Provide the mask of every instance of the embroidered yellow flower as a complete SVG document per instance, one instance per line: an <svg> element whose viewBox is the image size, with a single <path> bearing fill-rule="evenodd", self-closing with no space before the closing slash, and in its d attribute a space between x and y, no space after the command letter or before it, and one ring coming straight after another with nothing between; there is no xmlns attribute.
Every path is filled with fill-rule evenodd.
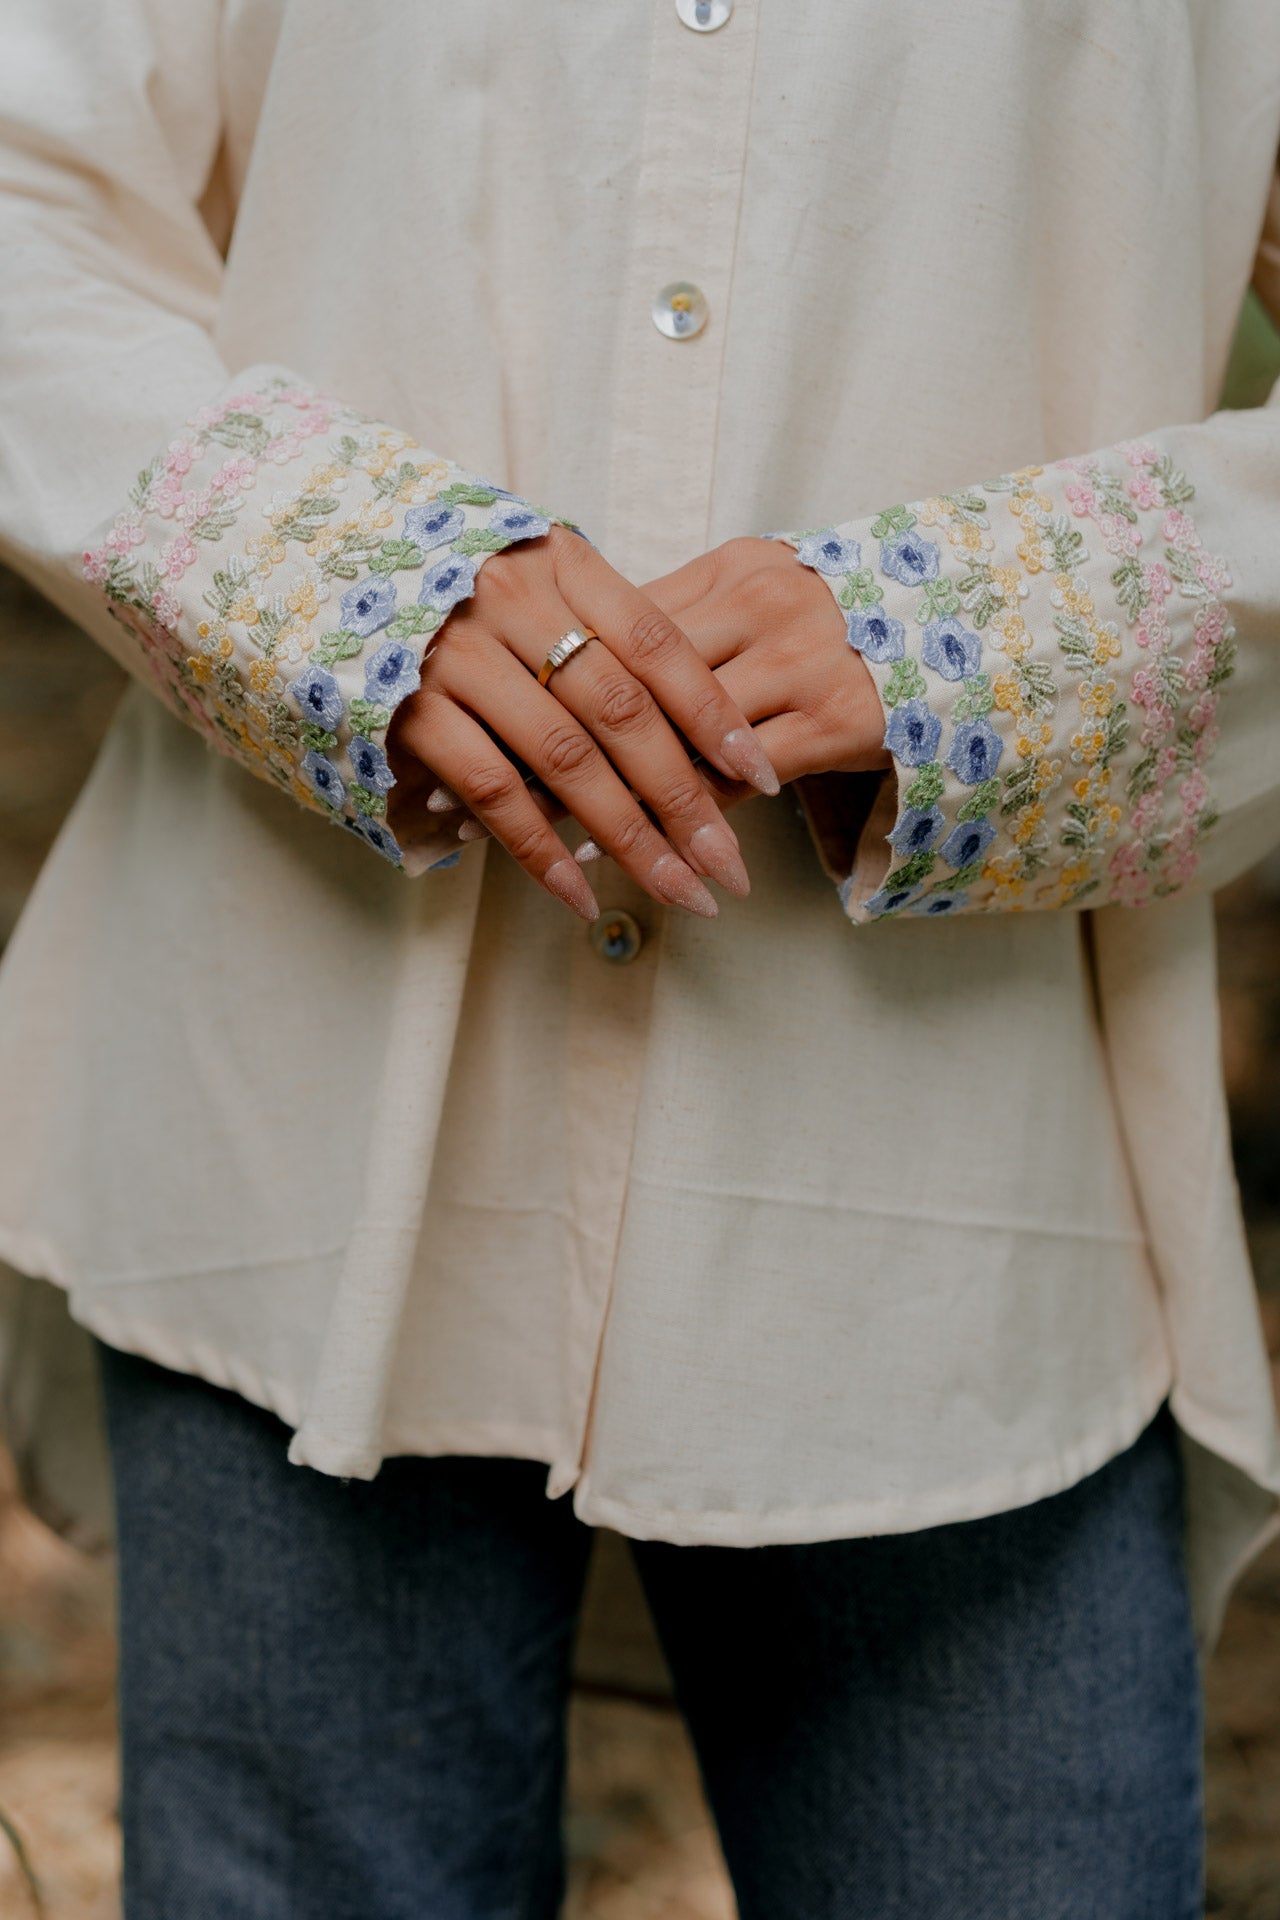
<svg viewBox="0 0 1280 1920"><path fill-rule="evenodd" d="M235 596L227 610L227 618L240 624L251 627L258 623L259 611L253 595L247 592L241 592Z"/></svg>

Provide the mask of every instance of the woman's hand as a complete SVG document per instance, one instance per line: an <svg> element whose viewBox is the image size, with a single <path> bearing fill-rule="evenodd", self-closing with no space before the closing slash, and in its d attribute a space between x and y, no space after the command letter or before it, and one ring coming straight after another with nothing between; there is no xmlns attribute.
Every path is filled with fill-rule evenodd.
<svg viewBox="0 0 1280 1920"><path fill-rule="evenodd" d="M754 727L782 781L828 772L855 772L888 767L892 758L883 746L884 711L873 681L860 654L848 642L844 620L828 586L783 543L757 538L736 538L644 588L644 592L681 628ZM748 790L738 786L735 797L745 797Z"/></svg>
<svg viewBox="0 0 1280 1920"><path fill-rule="evenodd" d="M396 710L387 748L398 781L389 798L389 824L398 835L429 798L433 811L461 803L537 881L588 919L598 912L590 887L526 786L526 768L625 870L654 897L711 917L718 909L693 867L741 895L749 885L735 837L691 761L685 741L726 779L771 794L779 781L739 707L671 619L578 536L556 527L545 538L493 556L481 571L472 600L455 610L422 671L420 688ZM555 640L584 625L600 637L557 670L546 690L534 678Z"/></svg>

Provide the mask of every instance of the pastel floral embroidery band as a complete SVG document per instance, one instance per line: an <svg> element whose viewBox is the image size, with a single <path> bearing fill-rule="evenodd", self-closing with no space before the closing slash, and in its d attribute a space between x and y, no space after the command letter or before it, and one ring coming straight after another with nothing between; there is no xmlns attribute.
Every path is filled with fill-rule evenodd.
<svg viewBox="0 0 1280 1920"><path fill-rule="evenodd" d="M284 376L254 369L222 399L197 413L137 479L127 507L83 558L84 573L140 648L154 683L172 709L219 749L365 841L397 866L403 855L383 817L394 778L385 754L385 733L398 704L418 686L421 665L452 609L473 593L479 569L491 554L548 532L554 517L421 449L408 436Z"/></svg>
<svg viewBox="0 0 1280 1920"><path fill-rule="evenodd" d="M852 875L841 888L847 911L856 919L1147 902L1179 890L1197 870L1199 841L1217 818L1206 770L1217 737L1216 702L1234 664L1234 631L1222 596L1231 582L1225 563L1205 551L1188 510L1195 488L1154 444L1143 441L1121 445L1113 455L1022 469L976 488L887 509L868 522L781 536L823 577L845 615L847 637L873 673L886 713L885 743L899 768L899 811L888 837L888 865L869 894Z"/></svg>

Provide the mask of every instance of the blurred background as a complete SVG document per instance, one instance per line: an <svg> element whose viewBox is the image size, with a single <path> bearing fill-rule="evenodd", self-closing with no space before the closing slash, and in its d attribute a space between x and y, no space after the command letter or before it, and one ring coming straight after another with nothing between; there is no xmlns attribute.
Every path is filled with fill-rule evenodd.
<svg viewBox="0 0 1280 1920"><path fill-rule="evenodd" d="M0 1822L11 1822L10 1843L0 1833L0 1920L21 1920L38 1912L21 1865L23 1855L41 1885L45 1920L118 1920L113 1693L112 1566L65 1545L18 1504L8 1463L0 1450ZM584 1624L571 1729L569 1833L572 1882L566 1920L732 1920L734 1911L691 1757L622 1543L602 1535ZM49 846L85 777L120 691L121 677L111 663L15 577L0 570L0 945L9 936ZM1280 1545L1279 1541L1244 1575L1207 1675L1209 1914L1228 1920L1280 1920ZM1280 859L1279 854L1219 897L1219 939L1225 1061L1236 1151L1269 1346L1280 1357ZM1234 406L1259 404L1280 374L1280 340L1251 296L1244 309L1223 401Z"/></svg>

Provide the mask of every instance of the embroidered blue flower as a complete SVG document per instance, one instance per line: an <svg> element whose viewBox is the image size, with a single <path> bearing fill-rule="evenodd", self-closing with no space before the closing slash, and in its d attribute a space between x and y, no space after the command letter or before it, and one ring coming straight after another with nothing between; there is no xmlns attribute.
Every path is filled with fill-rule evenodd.
<svg viewBox="0 0 1280 1920"><path fill-rule="evenodd" d="M436 873L454 868L460 863L462 856L462 850L458 849L449 853L433 863L427 870Z"/></svg>
<svg viewBox="0 0 1280 1920"><path fill-rule="evenodd" d="M933 917L941 916L961 910L967 903L967 897L964 892L950 893L935 891L914 902L908 909L912 914Z"/></svg>
<svg viewBox="0 0 1280 1920"><path fill-rule="evenodd" d="M889 844L903 857L930 849L936 844L946 826L945 817L937 807L924 810L908 807L903 810L888 837Z"/></svg>
<svg viewBox="0 0 1280 1920"><path fill-rule="evenodd" d="M412 541L426 552L455 539L465 528L465 516L462 509L437 500L411 508L405 517L403 530L405 538Z"/></svg>
<svg viewBox="0 0 1280 1920"><path fill-rule="evenodd" d="M956 870L966 867L981 857L996 838L996 829L988 819L958 825L942 844L939 850L943 859Z"/></svg>
<svg viewBox="0 0 1280 1920"><path fill-rule="evenodd" d="M386 793L396 782L383 750L364 736L356 735L350 740L349 753L353 774L359 784L370 791L381 794Z"/></svg>
<svg viewBox="0 0 1280 1920"><path fill-rule="evenodd" d="M327 805L336 810L342 807L345 799L345 791L338 769L333 761L317 751L307 751L300 764L302 772L309 778L316 793Z"/></svg>
<svg viewBox="0 0 1280 1920"><path fill-rule="evenodd" d="M468 556L451 554L437 562L424 574L418 594L418 603L430 605L443 615L473 593L477 569L475 560Z"/></svg>
<svg viewBox="0 0 1280 1920"><path fill-rule="evenodd" d="M911 530L881 542L879 560L882 571L909 589L937 577L939 568L939 550L936 545L919 537Z"/></svg>
<svg viewBox="0 0 1280 1920"><path fill-rule="evenodd" d="M358 816L354 819L349 819L344 823L354 832L369 843L385 858L398 866L402 860L403 855L395 837L382 821L366 816Z"/></svg>
<svg viewBox="0 0 1280 1920"><path fill-rule="evenodd" d="M328 732L334 731L340 724L343 713L343 702L339 685L333 674L318 665L310 665L288 685L287 690L309 721Z"/></svg>
<svg viewBox="0 0 1280 1920"><path fill-rule="evenodd" d="M387 578L372 576L345 592L341 601L342 627L364 638L386 626L396 613L397 595L394 583Z"/></svg>
<svg viewBox="0 0 1280 1920"><path fill-rule="evenodd" d="M860 565L861 549L858 541L840 537L832 528L807 536L799 542L797 553L801 562L823 574L835 575L856 569Z"/></svg>
<svg viewBox="0 0 1280 1920"><path fill-rule="evenodd" d="M866 612L853 612L848 615L846 631L849 644L864 655L866 659L877 664L886 664L902 658L904 654L905 629L902 622L891 617L878 607Z"/></svg>
<svg viewBox="0 0 1280 1920"><path fill-rule="evenodd" d="M913 767L935 759L941 736L941 721L923 698L915 698L902 703L891 712L885 729L884 746L902 763Z"/></svg>
<svg viewBox="0 0 1280 1920"><path fill-rule="evenodd" d="M956 617L947 616L924 626L921 656L925 664L949 681L965 679L977 671L981 655L981 641L977 634L965 629Z"/></svg>
<svg viewBox="0 0 1280 1920"><path fill-rule="evenodd" d="M866 901L866 911L873 916L881 917L898 912L914 897L918 890L914 887L908 888L895 887L891 882Z"/></svg>
<svg viewBox="0 0 1280 1920"><path fill-rule="evenodd" d="M961 723L955 728L950 749L944 763L967 785L976 786L993 775L1001 757L1003 743L1000 736L986 719Z"/></svg>
<svg viewBox="0 0 1280 1920"><path fill-rule="evenodd" d="M365 699L392 708L418 688L420 675L419 659L411 647L399 640L386 640L367 660L365 668Z"/></svg>
<svg viewBox="0 0 1280 1920"><path fill-rule="evenodd" d="M500 534L513 541L539 537L549 532L551 523L547 517L525 502L516 500L493 508L488 523L488 530Z"/></svg>

